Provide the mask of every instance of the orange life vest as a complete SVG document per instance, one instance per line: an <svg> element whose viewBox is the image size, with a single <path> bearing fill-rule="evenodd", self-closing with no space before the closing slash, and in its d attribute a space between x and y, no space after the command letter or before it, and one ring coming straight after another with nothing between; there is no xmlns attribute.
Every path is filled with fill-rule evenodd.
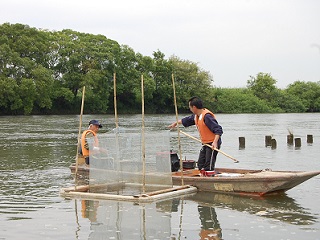
<svg viewBox="0 0 320 240"><path fill-rule="evenodd" d="M207 114L211 114L215 119L215 115L210 111L206 109L204 109L201 115L200 114L201 118L200 120L199 116L195 115L195 123L198 129L200 136L202 144L203 143L209 143L213 142L215 138L215 134L211 131L210 130L206 125L204 121L205 115Z"/></svg>
<svg viewBox="0 0 320 240"><path fill-rule="evenodd" d="M81 142L82 155L85 157L89 156L90 153L88 149L85 148L86 140L86 136L88 133L92 133L94 137L94 146L97 147L99 146L99 144L97 136L95 132L91 130L86 130L82 133Z"/></svg>

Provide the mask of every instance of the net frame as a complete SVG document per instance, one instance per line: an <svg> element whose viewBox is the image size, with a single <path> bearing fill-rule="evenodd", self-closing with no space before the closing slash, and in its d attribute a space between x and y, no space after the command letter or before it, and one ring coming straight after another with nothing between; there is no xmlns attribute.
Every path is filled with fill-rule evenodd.
<svg viewBox="0 0 320 240"><path fill-rule="evenodd" d="M107 154L99 153L93 151L90 155L90 162L89 185L90 192L101 193L108 193L120 195L137 195L152 191L170 188L173 188L172 179L170 152L170 134L167 130L155 135L149 132L143 134L138 131L129 130L125 132L117 131L105 134L103 138L99 139L99 145L107 150ZM143 150L143 144L145 145Z"/></svg>

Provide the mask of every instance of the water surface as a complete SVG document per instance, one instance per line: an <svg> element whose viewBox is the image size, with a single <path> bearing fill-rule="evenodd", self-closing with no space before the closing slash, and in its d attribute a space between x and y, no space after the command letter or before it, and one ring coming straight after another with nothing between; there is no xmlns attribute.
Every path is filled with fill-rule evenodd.
<svg viewBox="0 0 320 240"><path fill-rule="evenodd" d="M109 201L87 201L79 199L65 199L59 196L60 188L74 185L74 180L70 175L69 165L74 162L79 124L79 115L65 116L8 116L0 117L2 132L0 139L1 158L0 165L1 189L0 202L0 239L202 239L275 239L320 239L319 206L320 193L319 176L313 178L291 190L282 196L261 199L209 193L204 193L148 204L139 204ZM320 114L217 114L218 121L224 129L222 150L240 161L237 165L230 159L222 155L218 155L217 167L287 170L320 170L319 146L320 142ZM174 115L146 115L146 131L156 134L167 130L167 126L176 119ZM100 139L115 127L114 117L110 115L84 115L82 131L91 118L99 119L104 125L100 133ZM183 158L196 159L201 145L191 139L182 136L181 141ZM141 125L141 115L119 115L119 126L128 129L139 129ZM289 131L302 140L302 148L287 145L286 140ZM270 135L277 140L277 149L265 147L265 135ZM177 132L171 131L171 148L177 151ZM238 137L246 137L246 149L239 149ZM197 137L197 132L194 126L183 130ZM312 134L314 139L313 144L307 144L306 139L307 134Z"/></svg>

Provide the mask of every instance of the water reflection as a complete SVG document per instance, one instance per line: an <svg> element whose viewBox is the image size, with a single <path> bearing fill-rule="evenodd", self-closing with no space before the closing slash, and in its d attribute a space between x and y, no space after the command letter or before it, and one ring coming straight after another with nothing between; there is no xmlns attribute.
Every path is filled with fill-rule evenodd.
<svg viewBox="0 0 320 240"><path fill-rule="evenodd" d="M198 207L199 216L201 223L201 230L199 234L201 240L202 239L222 239L222 232L217 216L216 212L214 207L205 206L199 204Z"/></svg>
<svg viewBox="0 0 320 240"><path fill-rule="evenodd" d="M218 240L222 239L222 230L220 224L218 220L217 214L214 205L210 206L191 200L196 196L193 194L190 195L193 197L179 198L163 201L156 203L157 211L167 212L171 212L171 218L175 218L172 216L176 214L180 215L179 234L171 233L171 239L182 239L182 232L184 232L184 236L192 234L193 233L187 233L187 231L182 223L187 221L191 220L190 224L197 225L198 232L194 233L193 234L191 239L197 239ZM185 214L183 207L185 205L191 205L191 207L197 210L196 214L197 218L190 218L190 215Z"/></svg>
<svg viewBox="0 0 320 240"><path fill-rule="evenodd" d="M211 193L203 193L199 193L190 195L183 197L147 204L139 204L122 202L104 201L81 200L81 217L90 220L91 230L89 239L133 239L174 239L223 239L223 231L219 221L219 217L216 210L227 209L254 215L257 217L268 218L295 225L310 225L316 222L316 218L292 199L286 195L277 196L261 199L231 195ZM192 232L190 229L192 225Z"/></svg>
<svg viewBox="0 0 320 240"><path fill-rule="evenodd" d="M137 205L133 203L125 202L107 201L103 201L81 200L81 216L90 220L90 227L91 231L89 235L89 239L165 239L170 237L170 214L157 211L157 209L154 204L141 205Z"/></svg>
<svg viewBox="0 0 320 240"><path fill-rule="evenodd" d="M222 208L226 208L248 213L263 217L275 219L292 224L299 225L307 225L312 224L316 222L316 217L314 216L305 209L298 204L296 202L293 198L288 197L286 194L273 196L264 198L250 197L234 195L225 194L209 193L200 192L188 199L196 202L202 206L212 206Z"/></svg>

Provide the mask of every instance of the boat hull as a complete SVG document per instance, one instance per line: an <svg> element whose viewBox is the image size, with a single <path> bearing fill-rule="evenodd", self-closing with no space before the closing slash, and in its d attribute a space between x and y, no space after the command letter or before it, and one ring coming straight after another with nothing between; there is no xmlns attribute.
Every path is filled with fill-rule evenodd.
<svg viewBox="0 0 320 240"><path fill-rule="evenodd" d="M220 168L216 168L216 174L211 176L203 176L199 170L187 170L182 172L173 172L172 177L173 185L189 185L197 187L198 191L209 192L220 192L232 194L247 195L257 195L262 196L282 193L298 185L315 176L320 174L320 171L307 172L305 171L283 171L261 170L235 169ZM80 165L77 170L74 164L70 166L70 168L73 174L77 171L78 175L83 176L89 176L89 167L85 165Z"/></svg>
<svg viewBox="0 0 320 240"><path fill-rule="evenodd" d="M172 180L175 185L184 184L192 185L198 188L199 191L214 192L219 192L250 195L259 195L259 196L282 193L292 188L317 175L320 174L320 171L315 172L283 171L260 170L260 171L251 170L229 169L216 169L223 173L228 173L231 175L221 174L221 177L217 174L211 177L197 176L190 176L186 172L182 178L180 173L173 173Z"/></svg>

